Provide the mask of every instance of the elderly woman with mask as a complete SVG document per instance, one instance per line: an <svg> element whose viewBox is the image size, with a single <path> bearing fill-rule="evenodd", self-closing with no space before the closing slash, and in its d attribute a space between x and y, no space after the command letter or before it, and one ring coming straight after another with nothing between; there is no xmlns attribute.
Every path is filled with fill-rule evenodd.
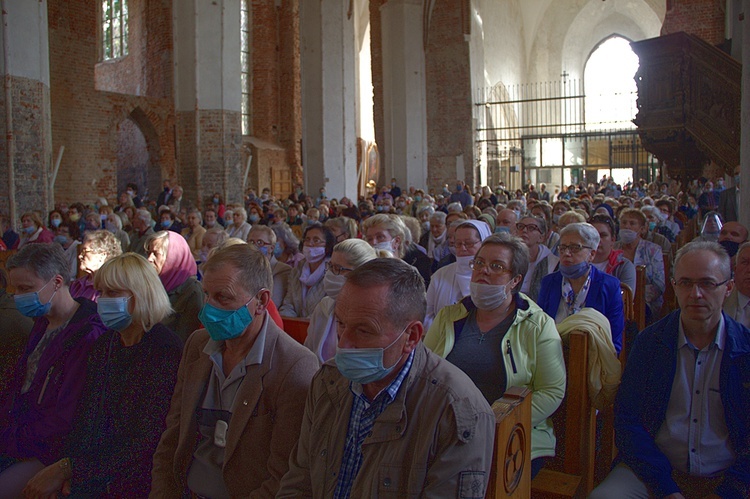
<svg viewBox="0 0 750 499"><path fill-rule="evenodd" d="M53 242L55 235L53 232L44 227L43 223L39 215L34 212L27 212L22 215L21 219L22 225L20 233L21 233L18 243L18 248L23 248L26 244L37 243L48 243Z"/></svg>
<svg viewBox="0 0 750 499"><path fill-rule="evenodd" d="M334 245L334 237L332 232L327 228L319 224L307 226L303 235L302 249L305 259L292 270L289 276L287 291L279 311L282 316L293 317L310 317L318 303L325 296L324 285L325 265L332 253Z"/></svg>
<svg viewBox="0 0 750 499"><path fill-rule="evenodd" d="M120 214L110 213L106 215L105 228L115 236L119 241L123 252L126 251L130 244L130 238L127 232L123 230L123 221ZM123 213L126 218L128 216Z"/></svg>
<svg viewBox="0 0 750 499"><path fill-rule="evenodd" d="M108 231L100 230L86 233L79 254L80 270L86 274L70 284L70 291L72 298L85 298L97 302L99 294L94 285L94 275L106 261L122 254L122 250L120 243L114 235Z"/></svg>
<svg viewBox="0 0 750 499"><path fill-rule="evenodd" d="M460 221L456 229L454 237L454 245L456 253L456 262L439 269L433 275L426 295L427 307L427 314L424 321L425 328L429 328L435 316L443 307L454 304L469 296L472 271L470 264L477 252L481 244L490 234L489 226L484 222L477 220Z"/></svg>
<svg viewBox="0 0 750 499"><path fill-rule="evenodd" d="M330 260L326 265L324 284L325 295L315 309L310 318L307 338L303 344L316 355L322 364L335 355L337 344L336 324L333 315L335 300L344 284L348 273L367 262L378 257L378 250L374 250L369 244L360 239L350 239L339 243L335 246Z"/></svg>
<svg viewBox="0 0 750 499"><path fill-rule="evenodd" d="M427 255L433 262L439 262L441 259L449 254L447 239L446 214L442 212L438 211L432 214L429 218L429 228L420 239L419 245L427 250Z"/></svg>
<svg viewBox="0 0 750 499"><path fill-rule="evenodd" d="M543 277L555 270L559 260L544 243L547 239L547 226L544 218L527 216L520 219L516 226L519 238L525 243L529 251L529 266L520 289L533 300L537 298Z"/></svg>
<svg viewBox="0 0 750 499"><path fill-rule="evenodd" d="M645 298L647 306L646 312L647 324L657 319L663 305L663 296L666 286L662 250L660 246L641 237L647 231L646 222L646 217L638 208L624 209L620 214L620 223L619 240L615 245L615 249L623 250L623 256L632 262L635 266L644 265L646 273Z"/></svg>
<svg viewBox="0 0 750 499"><path fill-rule="evenodd" d="M474 257L470 287L470 296L439 311L424 339L425 346L463 370L474 382L490 404L500 398L509 386L527 387L533 392L531 443L531 473L533 477L542 467L546 458L555 456L555 438L550 416L559 406L565 393L566 377L561 340L553 320L530 299L519 291L529 264L528 249L522 241L503 232L486 238Z"/></svg>
<svg viewBox="0 0 750 499"><path fill-rule="evenodd" d="M276 304L282 303L287 290L288 281L292 268L288 265L277 260L274 254L274 249L277 241L275 232L269 226L255 225L251 230L248 236L247 242L259 250L270 262L273 278L272 301Z"/></svg>
<svg viewBox="0 0 750 499"><path fill-rule="evenodd" d="M147 252L148 261L153 265L168 295L174 314L162 321L162 325L174 331L184 343L192 332L200 328L200 323L198 315L203 305L203 293L200 283L196 280L197 266L186 240L178 233L171 231L160 231L149 237L144 244Z"/></svg>
<svg viewBox="0 0 750 499"><path fill-rule="evenodd" d="M623 251L614 249L614 245L617 237L617 232L615 223L613 219L607 215L601 214L595 214L588 222L598 231L600 238L600 242L593 260L592 264L599 270L615 277L622 283L628 285L634 294L636 290L636 274L635 265L629 260L623 256Z"/></svg>
<svg viewBox="0 0 750 499"><path fill-rule="evenodd" d="M200 260L200 254L203 244L203 238L207 230L202 225L202 215L200 211L195 209L188 212L187 217L187 226L181 230L181 234L186 240L193 256L196 260Z"/></svg>
<svg viewBox="0 0 750 499"><path fill-rule="evenodd" d="M235 237L246 241L251 226L247 221L247 212L244 207L237 207L232 210L232 224L226 228L229 237Z"/></svg>
<svg viewBox="0 0 750 499"><path fill-rule="evenodd" d="M586 307L595 309L608 318L615 350L619 353L622 348L622 335L624 327L624 313L619 280L601 271L592 264L600 242L598 230L588 223L574 223L565 227L560 234L560 270L544 277L537 302L540 307L558 323Z"/></svg>

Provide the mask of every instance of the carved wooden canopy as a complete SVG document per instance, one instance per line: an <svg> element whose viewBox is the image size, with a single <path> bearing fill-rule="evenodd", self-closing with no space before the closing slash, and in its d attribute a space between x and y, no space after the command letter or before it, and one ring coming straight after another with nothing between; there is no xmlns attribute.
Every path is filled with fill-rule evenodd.
<svg viewBox="0 0 750 499"><path fill-rule="evenodd" d="M740 144L741 64L721 50L694 36L680 32L630 44L640 59L640 68L635 77L638 89L636 125L644 148L666 164L670 177L686 180L700 176L704 166L712 160L731 176L740 159Z"/></svg>

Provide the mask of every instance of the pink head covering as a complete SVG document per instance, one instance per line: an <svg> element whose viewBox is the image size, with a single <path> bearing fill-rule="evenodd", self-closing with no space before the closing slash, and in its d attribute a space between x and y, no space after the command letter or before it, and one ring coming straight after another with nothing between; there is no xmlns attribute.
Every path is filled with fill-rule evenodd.
<svg viewBox="0 0 750 499"><path fill-rule="evenodd" d="M167 231L169 243L167 250L166 261L159 275L159 277L168 293L184 283L188 278L197 274L197 266L190 249L185 239L178 233L171 231Z"/></svg>

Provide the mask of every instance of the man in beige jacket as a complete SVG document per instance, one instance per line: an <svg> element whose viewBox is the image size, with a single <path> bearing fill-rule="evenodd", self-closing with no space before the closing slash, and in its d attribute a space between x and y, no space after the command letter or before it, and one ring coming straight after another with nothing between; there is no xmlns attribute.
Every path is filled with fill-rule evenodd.
<svg viewBox="0 0 750 499"><path fill-rule="evenodd" d="M272 284L270 264L262 254L247 245L234 245L219 250L205 263L203 285L207 300L199 316L206 329L197 330L187 340L178 372L178 378L167 419L167 426L154 456L151 497L210 497L214 499L233 497L273 497L287 468L289 454L298 437L307 389L318 365L316 356L277 327L267 312Z"/></svg>
<svg viewBox="0 0 750 499"><path fill-rule="evenodd" d="M471 380L457 368L426 349L421 340L424 332L421 321L426 309L424 282L416 269L399 259L375 259L347 274L347 281L338 297L334 313L339 340L336 356L322 367L313 380L307 399L299 441L291 454L288 473L283 477L278 497L403 497L417 495L432 497L484 497L492 461L495 419L487 402Z"/></svg>

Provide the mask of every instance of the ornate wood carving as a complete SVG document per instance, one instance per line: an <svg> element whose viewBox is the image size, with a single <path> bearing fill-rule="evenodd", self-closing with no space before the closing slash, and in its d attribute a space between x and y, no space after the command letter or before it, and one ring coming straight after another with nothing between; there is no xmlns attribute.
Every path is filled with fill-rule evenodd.
<svg viewBox="0 0 750 499"><path fill-rule="evenodd" d="M645 149L666 163L670 176L686 180L700 175L703 167L712 160L731 175L735 166L739 163L740 140L741 64L722 51L697 37L682 32L632 43L631 46L640 59L640 67L636 77L638 89L638 113L634 121Z"/></svg>

